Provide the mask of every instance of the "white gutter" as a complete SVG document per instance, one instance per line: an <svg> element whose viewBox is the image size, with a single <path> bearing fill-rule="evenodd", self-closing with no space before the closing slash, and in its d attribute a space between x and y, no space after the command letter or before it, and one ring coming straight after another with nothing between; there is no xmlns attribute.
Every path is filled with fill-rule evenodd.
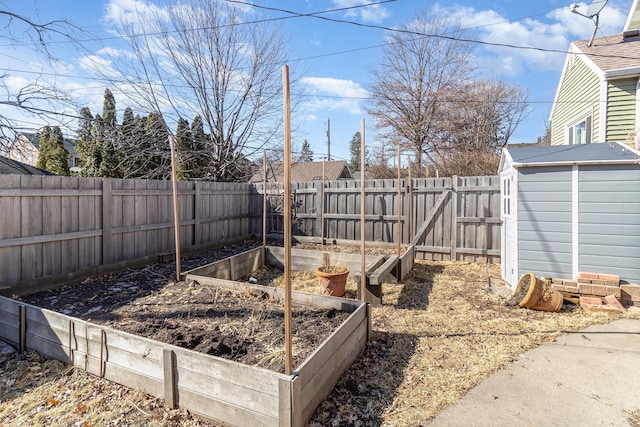
<svg viewBox="0 0 640 427"><path fill-rule="evenodd" d="M631 76L637 76L640 72L640 65L635 67L624 68L620 69L608 70L604 72L604 77L608 79L611 78Z"/></svg>
<svg viewBox="0 0 640 427"><path fill-rule="evenodd" d="M628 160L603 160L581 161L568 161L546 162L513 163L513 167L523 167L546 166L562 166L585 165L599 165L622 164L640 164L640 159L630 159Z"/></svg>

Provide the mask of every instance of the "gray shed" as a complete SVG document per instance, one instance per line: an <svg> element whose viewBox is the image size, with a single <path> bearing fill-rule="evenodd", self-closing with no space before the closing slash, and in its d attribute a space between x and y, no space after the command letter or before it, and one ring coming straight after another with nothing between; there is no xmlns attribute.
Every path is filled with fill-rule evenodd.
<svg viewBox="0 0 640 427"><path fill-rule="evenodd" d="M523 273L532 272L538 276L566 279L576 279L579 272L617 274L623 282L640 283L640 153L620 143L599 143L583 145L542 146L521 146L504 148L500 162L502 238L501 245L502 276L514 287Z"/></svg>

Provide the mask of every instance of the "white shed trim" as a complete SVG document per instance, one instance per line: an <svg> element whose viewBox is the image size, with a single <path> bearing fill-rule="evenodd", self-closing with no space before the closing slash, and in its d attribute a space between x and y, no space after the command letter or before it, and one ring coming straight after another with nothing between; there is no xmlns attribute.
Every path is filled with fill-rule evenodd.
<svg viewBox="0 0 640 427"><path fill-rule="evenodd" d="M574 164L572 168L572 273L574 278L578 277L579 265L579 168L577 164Z"/></svg>

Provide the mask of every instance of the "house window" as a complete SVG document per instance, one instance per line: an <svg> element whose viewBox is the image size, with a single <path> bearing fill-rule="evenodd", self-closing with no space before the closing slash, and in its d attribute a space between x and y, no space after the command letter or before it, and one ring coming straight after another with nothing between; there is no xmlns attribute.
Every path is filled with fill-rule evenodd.
<svg viewBox="0 0 640 427"><path fill-rule="evenodd" d="M587 144L591 143L591 116L587 116L580 121L576 123L569 127L569 145Z"/></svg>

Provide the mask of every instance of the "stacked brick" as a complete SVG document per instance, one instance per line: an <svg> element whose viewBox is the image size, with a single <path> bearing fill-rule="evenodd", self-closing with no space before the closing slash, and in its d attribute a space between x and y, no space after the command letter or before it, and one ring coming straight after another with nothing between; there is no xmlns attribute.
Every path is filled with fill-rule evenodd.
<svg viewBox="0 0 640 427"><path fill-rule="evenodd" d="M563 294L564 299L580 305L586 309L599 309L617 311L624 310L629 307L640 307L640 285L636 284L621 284L620 279L618 275L594 273L581 272L576 280L556 279L558 278L545 279L550 286Z"/></svg>

